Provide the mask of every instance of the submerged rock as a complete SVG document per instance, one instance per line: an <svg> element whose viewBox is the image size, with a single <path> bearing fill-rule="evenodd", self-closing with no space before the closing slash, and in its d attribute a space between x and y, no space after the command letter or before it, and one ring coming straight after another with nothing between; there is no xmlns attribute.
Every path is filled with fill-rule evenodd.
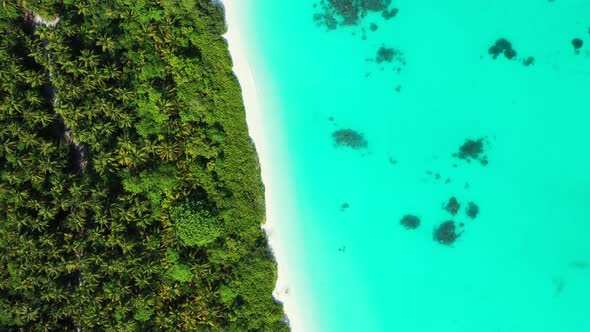
<svg viewBox="0 0 590 332"><path fill-rule="evenodd" d="M447 245L451 245L462 235L463 231L458 231L458 228L453 220L448 221L444 222L434 229L433 235L433 239L437 242L441 244Z"/></svg>
<svg viewBox="0 0 590 332"><path fill-rule="evenodd" d="M400 221L400 224L406 228L407 229L414 229L418 228L420 224L420 220L417 216L408 214L409 215L405 215Z"/></svg>
<svg viewBox="0 0 590 332"><path fill-rule="evenodd" d="M342 130L337 130L332 133L332 136L336 145L341 146L348 147L354 149L362 149L368 147L368 143L362 134L354 130L350 129L340 129Z"/></svg>

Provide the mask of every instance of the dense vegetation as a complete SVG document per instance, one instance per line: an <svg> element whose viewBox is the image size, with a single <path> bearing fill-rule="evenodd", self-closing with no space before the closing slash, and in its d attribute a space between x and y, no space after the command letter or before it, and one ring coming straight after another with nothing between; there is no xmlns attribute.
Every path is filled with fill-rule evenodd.
<svg viewBox="0 0 590 332"><path fill-rule="evenodd" d="M282 308L272 297L277 269L260 226L264 217L264 200L256 153L247 133L240 91L222 33L226 32L222 7L208 0L0 0L0 330L49 331L87 330L108 331L184 330L263 331L286 331ZM48 21L60 19L54 26L35 22L36 14Z"/></svg>

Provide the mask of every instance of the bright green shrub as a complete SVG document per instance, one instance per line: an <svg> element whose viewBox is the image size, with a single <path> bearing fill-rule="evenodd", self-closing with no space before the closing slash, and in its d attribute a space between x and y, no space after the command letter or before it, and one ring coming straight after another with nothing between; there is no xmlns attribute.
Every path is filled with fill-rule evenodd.
<svg viewBox="0 0 590 332"><path fill-rule="evenodd" d="M176 281L182 282L186 282L190 280L193 276L193 274L188 266L183 264L175 264L168 270L167 275L172 279Z"/></svg>
<svg viewBox="0 0 590 332"><path fill-rule="evenodd" d="M185 203L171 208L171 216L176 228L177 234L183 243L188 246L198 246L203 247L215 241L222 233L222 229L220 220L212 216L209 211L201 208L196 204Z"/></svg>
<svg viewBox="0 0 590 332"><path fill-rule="evenodd" d="M144 170L137 176L130 176L128 171L124 173L125 178L123 182L124 189L135 194L143 194L148 198L151 203L153 208L159 208L163 197L171 195L176 183L176 168L171 165L164 164L153 170Z"/></svg>
<svg viewBox="0 0 590 332"><path fill-rule="evenodd" d="M152 315L153 315L153 310L146 309L144 308L139 308L134 314L134 319L138 321L145 322L150 320Z"/></svg>

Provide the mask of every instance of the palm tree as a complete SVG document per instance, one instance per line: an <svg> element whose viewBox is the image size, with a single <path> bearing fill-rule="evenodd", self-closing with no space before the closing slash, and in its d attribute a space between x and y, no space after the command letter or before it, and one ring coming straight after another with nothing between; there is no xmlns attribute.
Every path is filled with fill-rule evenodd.
<svg viewBox="0 0 590 332"><path fill-rule="evenodd" d="M23 73L24 78L24 82L25 82L34 88L44 86L46 83L46 77L44 72L26 71L27 72ZM29 90L24 93L32 93L34 92Z"/></svg>
<svg viewBox="0 0 590 332"><path fill-rule="evenodd" d="M112 153L104 151L100 151L93 157L92 161L94 170L100 175L104 175L108 170L110 170L115 161L115 159Z"/></svg>
<svg viewBox="0 0 590 332"><path fill-rule="evenodd" d="M160 159L168 161L174 160L179 157L180 149L177 143L170 143L165 141L161 141L155 148L155 151L157 156L161 158Z"/></svg>
<svg viewBox="0 0 590 332"><path fill-rule="evenodd" d="M92 52L91 50L82 50L80 56L78 56L78 61L83 67L88 68L93 68L98 66L100 57Z"/></svg>
<svg viewBox="0 0 590 332"><path fill-rule="evenodd" d="M102 51L113 55L116 48L116 44L117 44L114 38L106 35L103 35L97 39L96 44L102 48Z"/></svg>

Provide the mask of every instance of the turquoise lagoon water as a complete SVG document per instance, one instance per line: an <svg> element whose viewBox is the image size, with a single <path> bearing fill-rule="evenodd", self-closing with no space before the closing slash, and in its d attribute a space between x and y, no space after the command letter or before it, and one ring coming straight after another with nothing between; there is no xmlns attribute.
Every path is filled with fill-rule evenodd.
<svg viewBox="0 0 590 332"><path fill-rule="evenodd" d="M316 1L239 0L248 43L254 55L251 64L264 112L270 112L277 122L265 124L278 127L285 143L272 148L286 154L296 216L284 216L296 222L293 246L299 260L295 268L305 281L303 315L315 321L304 324L318 331L536 331L590 331L590 1L572 0L419 1L395 0L390 7L400 8L396 16L386 21L379 13L370 13L355 26L339 26L333 31L313 20L324 8ZM453 157L465 141L482 139L488 164ZM449 245L434 240L434 229L447 220L465 224L459 237ZM332 132L346 128L362 134L368 147L355 149L336 145ZM518 54L494 58L487 51L500 38L506 38ZM407 229L399 224L406 213L416 215L422 220L418 229ZM462 206L454 217L442 207L454 196ZM466 217L467 202L475 202L481 210L475 219ZM578 37L585 43L576 53L571 40ZM381 62L376 61L381 46L385 51ZM534 57L534 63L525 66L527 57Z"/></svg>

